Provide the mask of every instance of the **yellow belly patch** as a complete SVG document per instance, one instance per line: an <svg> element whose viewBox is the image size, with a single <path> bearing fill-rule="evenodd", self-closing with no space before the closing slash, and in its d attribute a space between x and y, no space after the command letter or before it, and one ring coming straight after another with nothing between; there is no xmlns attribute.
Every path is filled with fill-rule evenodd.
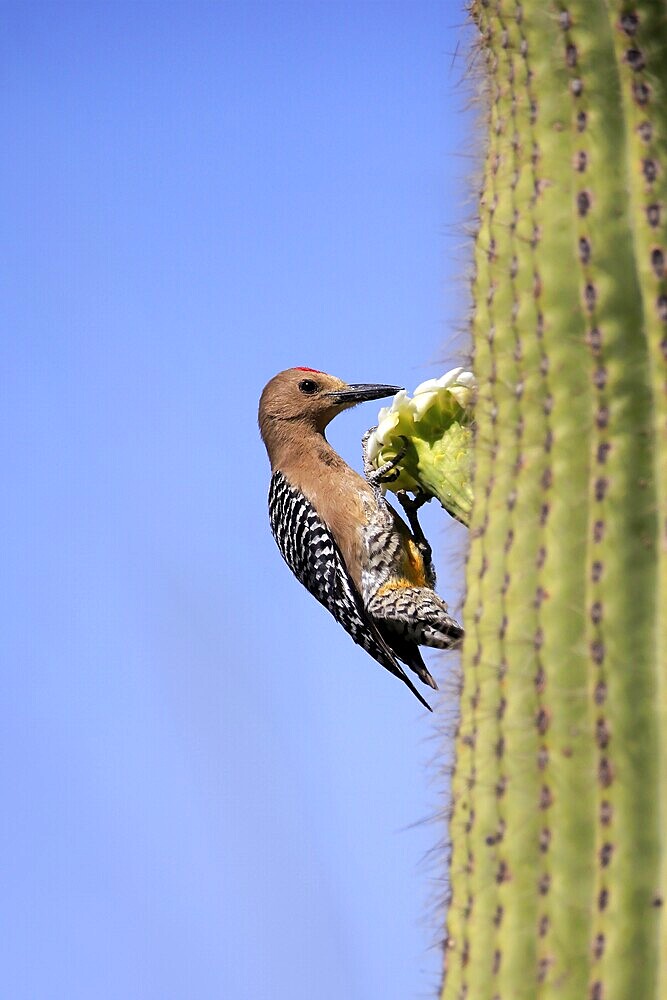
<svg viewBox="0 0 667 1000"><path fill-rule="evenodd" d="M421 554L412 540L407 540L403 553L404 557L401 566L402 575L394 578L381 586L378 590L379 595L395 590L412 587L428 587L423 559Z"/></svg>
<svg viewBox="0 0 667 1000"><path fill-rule="evenodd" d="M391 581L384 584L378 589L375 596L382 596L386 593L406 588L415 587L414 583L406 578L396 578Z"/></svg>
<svg viewBox="0 0 667 1000"><path fill-rule="evenodd" d="M412 585L422 587L427 586L426 574L423 557L414 542L410 539L407 543L406 553L408 565L404 567L404 571L412 582Z"/></svg>

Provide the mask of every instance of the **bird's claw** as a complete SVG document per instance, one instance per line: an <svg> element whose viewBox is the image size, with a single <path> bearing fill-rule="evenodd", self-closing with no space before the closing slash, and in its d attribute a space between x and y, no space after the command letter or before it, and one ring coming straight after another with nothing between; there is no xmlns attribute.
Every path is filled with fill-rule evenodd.
<svg viewBox="0 0 667 1000"><path fill-rule="evenodd" d="M377 469L372 469L366 455L366 443L371 432L369 431L363 440L365 460L365 470L367 481L373 486L380 484L395 482L400 477L400 471L397 467L406 455L408 444L408 438L404 435L400 436L403 442L402 446L393 458L386 462Z"/></svg>
<svg viewBox="0 0 667 1000"><path fill-rule="evenodd" d="M432 499L432 496L422 489L416 489L414 499L409 496L407 490L401 490L396 492L397 497L407 515L413 514L416 515L417 511L426 503Z"/></svg>
<svg viewBox="0 0 667 1000"><path fill-rule="evenodd" d="M400 474L400 470L396 468L393 468L378 477L378 481L384 484L395 482L399 478ZM391 463L386 463L387 466ZM381 468L386 468L386 465ZM379 469L378 472L382 472Z"/></svg>

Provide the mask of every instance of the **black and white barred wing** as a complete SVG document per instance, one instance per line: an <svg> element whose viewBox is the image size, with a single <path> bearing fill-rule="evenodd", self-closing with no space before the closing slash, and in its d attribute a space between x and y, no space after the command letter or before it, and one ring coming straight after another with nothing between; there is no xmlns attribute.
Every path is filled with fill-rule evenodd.
<svg viewBox="0 0 667 1000"><path fill-rule="evenodd" d="M310 592L336 619L357 643L379 662L406 683L422 702L426 704L407 677L365 610L361 597L350 576L337 544L309 501L285 479L279 471L272 476L269 497L269 514L272 532L283 558L296 577Z"/></svg>
<svg viewBox="0 0 667 1000"><path fill-rule="evenodd" d="M320 519L312 505L300 492L290 485L281 473L277 471L272 478L269 499L269 514L273 535L284 559L296 577L320 603L324 605L359 644L375 655L372 645L373 637L357 591L351 580L339 549L329 530ZM379 648L378 652L386 656L384 649Z"/></svg>

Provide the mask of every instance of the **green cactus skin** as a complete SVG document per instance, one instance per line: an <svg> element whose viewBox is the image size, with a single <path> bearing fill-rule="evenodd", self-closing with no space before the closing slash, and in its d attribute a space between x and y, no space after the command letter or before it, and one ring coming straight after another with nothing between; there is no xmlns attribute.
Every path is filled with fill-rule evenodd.
<svg viewBox="0 0 667 1000"><path fill-rule="evenodd" d="M451 795L449 887L442 1000L665 1000L667 993L667 708L667 177L667 8L663 0L571 0L474 0L471 11L480 33L479 60L484 66L489 128L475 256L473 343L479 394L476 409L474 501L468 557L462 692Z"/></svg>

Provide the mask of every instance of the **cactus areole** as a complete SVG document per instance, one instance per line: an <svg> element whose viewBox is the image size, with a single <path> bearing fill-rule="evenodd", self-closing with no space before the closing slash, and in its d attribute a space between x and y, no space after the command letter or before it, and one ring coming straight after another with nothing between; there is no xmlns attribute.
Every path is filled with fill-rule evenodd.
<svg viewBox="0 0 667 1000"><path fill-rule="evenodd" d="M472 13L479 31L477 58L489 120L476 241L473 322L474 370L478 383L461 703L452 789L443 1000L665 1000L667 996L667 291L667 7L664 1L473 0Z"/></svg>

